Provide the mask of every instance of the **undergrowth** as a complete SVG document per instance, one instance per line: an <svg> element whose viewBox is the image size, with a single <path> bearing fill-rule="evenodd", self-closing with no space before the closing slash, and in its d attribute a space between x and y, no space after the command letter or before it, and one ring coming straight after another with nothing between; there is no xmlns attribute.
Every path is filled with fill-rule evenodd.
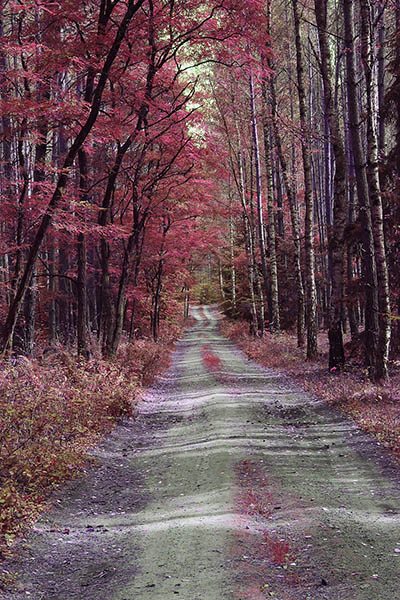
<svg viewBox="0 0 400 600"><path fill-rule="evenodd" d="M0 374L0 554L3 558L10 556L13 541L43 509L53 488L79 473L87 460L87 452L99 439L110 431L117 421L126 416L134 416L134 408L139 399L142 386L149 384L157 374L167 367L173 340L180 332L176 331L157 343L147 339L140 339L131 344L123 344L116 358L107 361L98 357L83 361L61 347L53 349L48 355L29 360L21 357L13 361L3 361Z"/></svg>
<svg viewBox="0 0 400 600"><path fill-rule="evenodd" d="M346 370L340 373L328 371L327 366L328 339L326 334L319 334L319 345L320 353L317 359L313 361L306 360L302 349L298 349L296 337L288 333L272 334L267 333L263 339L255 338L249 335L248 323L223 320L221 326L221 333L234 341L248 357L265 366L279 369L289 375L305 390L343 411L353 419L362 429L375 436L379 444L389 449L400 459L400 376L395 364L390 365L392 370L390 382L383 385L371 383L361 362L350 341L347 344L348 365Z"/></svg>

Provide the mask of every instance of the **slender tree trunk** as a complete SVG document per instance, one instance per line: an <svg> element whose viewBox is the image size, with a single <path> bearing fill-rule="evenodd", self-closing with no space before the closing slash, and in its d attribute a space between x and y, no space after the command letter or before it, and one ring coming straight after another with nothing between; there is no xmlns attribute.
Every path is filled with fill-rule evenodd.
<svg viewBox="0 0 400 600"><path fill-rule="evenodd" d="M159 259L156 280L156 288L154 296L153 337L154 341L157 341L159 333L160 316L162 280L164 265L164 253L167 234L171 226L171 221L169 217L164 215L162 225L162 238L159 253Z"/></svg>
<svg viewBox="0 0 400 600"><path fill-rule="evenodd" d="M395 6L396 24L394 35L394 45L395 57L392 70L395 78L393 85L397 93L396 94L395 98L399 98L400 88L400 0L396 0ZM397 138L397 142L395 148L397 151L395 155L395 168L398 174L400 173L400 103L397 101L395 108L395 129ZM400 319L397 319L396 335L394 340L397 351L400 352ZM397 178L394 188L397 197L400 197L400 178ZM400 317L400 295L397 302L397 316Z"/></svg>
<svg viewBox="0 0 400 600"><path fill-rule="evenodd" d="M253 246L251 229L248 217L246 213L246 207L243 212L243 217L245 236L245 245L248 269L247 267L248 282L250 298L250 334L256 336L258 329L258 323L257 312L254 288L255 284L255 278L254 274L255 272L253 254Z"/></svg>
<svg viewBox="0 0 400 600"><path fill-rule="evenodd" d="M218 268L219 284L222 300L225 307L226 296L226 293L225 293L223 276L221 260L219 258L218 263Z"/></svg>
<svg viewBox="0 0 400 600"><path fill-rule="evenodd" d="M344 356L342 323L344 284L344 236L347 215L346 211L347 191L346 187L347 175L347 168L344 141L335 105L331 66L332 58L328 40L327 25L327 0L315 0L315 10L321 57L321 70L323 82L326 111L335 162L333 224L329 242L332 265L332 288L329 323L329 369L343 369L345 360Z"/></svg>
<svg viewBox="0 0 400 600"><path fill-rule="evenodd" d="M189 318L190 304L190 292L189 288L185 285L184 292L184 319L188 319Z"/></svg>
<svg viewBox="0 0 400 600"><path fill-rule="evenodd" d="M281 239L285 239L285 224L284 217L283 196L282 183L281 179L280 164L278 157L275 157L275 187L277 191L277 206L278 210L277 215L277 233ZM286 256L285 258L285 264L286 262ZM271 138L274 140L274 137Z"/></svg>
<svg viewBox="0 0 400 600"><path fill-rule="evenodd" d="M128 240L124 253L124 257L122 266L115 312L115 320L112 338L107 345L105 352L107 356L112 356L117 352L123 328L123 323L126 300L126 290L132 266L132 251L135 244L135 237L137 236L137 232L133 232Z"/></svg>
<svg viewBox="0 0 400 600"><path fill-rule="evenodd" d="M249 229L250 235L249 237L250 249L252 253L252 263L254 276L253 277L255 287L258 297L258 313L256 307L257 321L257 332L260 337L263 337L265 333L265 306L263 288L259 270L257 266L256 245L255 241L257 237L256 226L256 221L254 212L253 200L251 196L249 208L250 208Z"/></svg>
<svg viewBox="0 0 400 600"><path fill-rule="evenodd" d="M361 52L366 88L367 110L367 177L370 197L378 286L379 324L379 335L374 374L374 379L378 381L388 379L388 362L391 330L391 315L389 283L386 255L383 216L382 196L380 188L378 154L378 138L376 118L376 106L375 101L377 84L376 79L374 50L375 44L374 33L370 26L372 17L368 0L360 0L361 46Z"/></svg>
<svg viewBox="0 0 400 600"><path fill-rule="evenodd" d="M386 150L386 133L385 120L383 116L384 109L385 87L385 81L386 59L385 53L386 47L386 35L385 12L382 8L382 14L379 25L378 36L378 49L377 53L378 69L378 79L377 83L378 87L378 151L380 156L385 156Z"/></svg>
<svg viewBox="0 0 400 600"><path fill-rule="evenodd" d="M17 216L15 242L17 247L16 250L15 263L12 284L12 290L16 289L20 280L23 257L23 251L22 246L23 240L24 218L24 205L28 193L29 179L28 169L26 165L25 148L25 137L27 133L27 122L24 118L21 126L20 137L17 144L17 149L20 177L22 177L22 186L19 191L18 198Z"/></svg>
<svg viewBox="0 0 400 600"><path fill-rule="evenodd" d="M53 240L48 242L48 254L47 252L48 260L49 286L49 290L51 295L49 313L49 319L48 323L49 333L49 341L50 345L54 344L57 339L57 322L56 317L57 313L56 292L56 280L55 276L56 254L56 248Z"/></svg>
<svg viewBox="0 0 400 600"><path fill-rule="evenodd" d="M37 274L37 265L35 264L27 291L24 300L25 324L25 351L29 356L33 352L35 340L35 318L36 302L37 284L36 280ZM39 141L36 146L34 160L32 197L36 196L39 192L38 185L45 180L45 169L47 146L48 122L47 115L39 117L38 122ZM24 140L19 140L19 157L23 164L24 178L23 188L21 195L24 199L28 192L29 179L25 165L26 159L22 158L24 153ZM24 200L19 204L18 231L18 236L22 236L23 220L23 206ZM44 93L39 89L38 94L39 98L48 100L50 97L50 91L46 83ZM11 339L11 348L13 342Z"/></svg>
<svg viewBox="0 0 400 600"><path fill-rule="evenodd" d="M66 274L68 273L70 264L69 263L69 255L66 250L62 241L60 240L58 255L58 272L60 276L59 281L59 286L60 296L58 304L58 321L60 324L60 329L62 333L62 342L69 342L70 332L72 325L70 321L70 308L72 292L71 287L71 281L66 278Z"/></svg>
<svg viewBox="0 0 400 600"><path fill-rule="evenodd" d="M25 352L28 356L32 355L34 349L35 335L35 320L36 298L36 289L37 285L36 280L37 270L36 265L32 275L31 281L26 294L24 302L25 323L24 332Z"/></svg>
<svg viewBox="0 0 400 600"><path fill-rule="evenodd" d="M85 233L79 232L77 240L77 333L77 347L78 355L85 358L88 356L87 339L87 242ZM87 156L85 151L81 149L78 154L79 160L80 182L80 196L81 202L84 206L88 200L87 194L88 180L88 171Z"/></svg>
<svg viewBox="0 0 400 600"><path fill-rule="evenodd" d="M231 279L231 286L232 306L232 310L234 314L237 308L236 293L236 270L234 260L234 226L233 219L234 218L230 217L229 227L230 231L230 257Z"/></svg>
<svg viewBox="0 0 400 600"><path fill-rule="evenodd" d="M274 208L274 199L273 195L274 191L270 137L270 133L267 119L264 117L263 129L264 141L265 165L267 188L268 231L268 247L270 276L271 298L271 320L270 327L271 331L279 332L280 328L279 294L276 244L276 230ZM265 112L268 108L268 102L266 84L263 82L262 89ZM273 73L270 78L274 78Z"/></svg>
<svg viewBox="0 0 400 600"><path fill-rule="evenodd" d="M162 283L163 265L163 259L159 259L156 281L156 288L154 296L154 302L152 324L152 330L153 338L157 343L159 333L160 311L160 304Z"/></svg>
<svg viewBox="0 0 400 600"><path fill-rule="evenodd" d="M347 287L346 295L347 301L346 305L349 319L350 332L353 340L358 336L359 324L358 316L359 294L350 288L355 280L355 269L353 264L356 254L355 250L356 246L354 240L347 238L346 243L347 281L346 283ZM345 114L347 118L345 125L346 135L346 154L349 174L348 189L348 223L349 227L354 227L356 202L355 197L355 173L354 160L349 132L350 114L346 90L344 90L343 99L343 103L345 107Z"/></svg>
<svg viewBox="0 0 400 600"><path fill-rule="evenodd" d="M317 318L315 272L314 243L313 240L313 214L314 210L312 184L311 156L310 139L308 131L308 121L307 114L304 75L304 61L300 35L300 21L297 0L292 0L293 5L296 47L296 56L299 105L300 119L303 137L302 140L302 151L304 178L304 186L306 210L305 221L305 240L306 274L307 312L307 358L311 359L316 357L318 352L317 341Z"/></svg>
<svg viewBox="0 0 400 600"><path fill-rule="evenodd" d="M304 347L305 341L305 298L302 273L301 264L301 255L300 232L298 209L294 195L292 186L289 180L287 163L282 146L282 142L277 119L277 107L276 90L274 80L271 80L272 121L273 125L274 138L280 163L283 182L285 187L289 205L291 218L293 242L295 275L297 292L297 343L300 348Z"/></svg>
<svg viewBox="0 0 400 600"><path fill-rule="evenodd" d="M365 332L366 336L365 345L365 360L372 376L375 366L379 332L378 319L378 288L371 212L366 167L366 158L361 135L361 121L358 100L358 91L355 56L354 9L354 0L343 0L343 8L345 32L346 56L346 70L349 113L349 124L351 145L354 162L355 175L363 244L363 267L366 299Z"/></svg>
<svg viewBox="0 0 400 600"><path fill-rule="evenodd" d="M258 238L261 261L262 273L263 278L265 295L268 297L269 284L265 245L265 234L264 229L263 206L262 187L261 178L261 169L257 119L254 83L252 72L250 75L250 93L251 115L253 142L255 167L256 185L257 208L258 224Z"/></svg>
<svg viewBox="0 0 400 600"><path fill-rule="evenodd" d="M258 323L257 312L254 289L256 266L254 263L254 244L252 228L249 217L247 208L245 186L245 181L243 165L243 157L241 139L241 135L236 117L235 117L235 126L238 143L238 154L237 161L238 177L236 181L242 209L246 256L247 262L247 275L249 291L250 311L250 331L251 335L256 335L258 330Z"/></svg>
<svg viewBox="0 0 400 600"><path fill-rule="evenodd" d="M112 345L112 338L115 325L115 312L113 303L109 268L110 252L110 245L106 238L102 237L100 240L100 260L101 270L100 291L99 295L100 301L99 329L102 333L103 343L103 350L106 354ZM102 203L102 209L99 213L98 218L98 222L100 226L105 227L108 225L113 192L115 187L116 180L125 154L124 147L119 146L116 158L107 180L107 184Z"/></svg>
<svg viewBox="0 0 400 600"><path fill-rule="evenodd" d="M123 328L126 300L126 292L129 281L133 273L133 282L136 286L139 265L141 258L142 246L140 242L140 237L144 229L147 212L140 217L140 209L135 201L134 203L134 217L133 230L128 240L124 249L124 255L119 282L117 300L115 308L115 320L112 338L106 349L107 356L116 355L120 341Z"/></svg>

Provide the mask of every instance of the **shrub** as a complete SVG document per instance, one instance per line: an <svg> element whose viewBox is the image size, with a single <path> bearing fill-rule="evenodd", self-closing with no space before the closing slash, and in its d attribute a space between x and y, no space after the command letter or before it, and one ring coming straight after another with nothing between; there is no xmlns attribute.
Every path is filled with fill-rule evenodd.
<svg viewBox="0 0 400 600"><path fill-rule="evenodd" d="M47 359L33 362L23 358L13 365L4 361L0 378L0 534L3 545L9 543L15 534L34 516L50 489L76 472L84 461L86 451L123 416L131 415L138 388L138 378L127 377L119 364L95 359L85 363L63 351L50 364Z"/></svg>

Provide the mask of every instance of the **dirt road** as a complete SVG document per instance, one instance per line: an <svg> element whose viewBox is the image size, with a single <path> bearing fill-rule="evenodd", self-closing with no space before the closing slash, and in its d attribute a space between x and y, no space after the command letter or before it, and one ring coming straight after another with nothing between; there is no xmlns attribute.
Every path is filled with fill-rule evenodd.
<svg viewBox="0 0 400 600"><path fill-rule="evenodd" d="M191 309L197 324L186 333L175 354L172 367L142 403L137 421L121 424L95 453L102 467L91 470L83 481L74 482L61 492L55 508L43 517L29 538L23 563L17 565L20 575L17 591L5 595L11 600L30 599L85 600L221 600L274 598L280 600L400 600L400 509L399 472L379 451L379 447L342 417L298 390L285 376L250 363L231 343L218 335L215 313L209 307Z"/></svg>

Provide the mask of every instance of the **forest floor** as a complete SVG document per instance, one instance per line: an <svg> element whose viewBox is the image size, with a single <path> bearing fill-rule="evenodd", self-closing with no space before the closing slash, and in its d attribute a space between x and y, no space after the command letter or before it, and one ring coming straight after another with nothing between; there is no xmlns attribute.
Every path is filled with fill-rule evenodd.
<svg viewBox="0 0 400 600"><path fill-rule="evenodd" d="M273 597L280 600L399 600L400 565L400 470L372 437L361 431L345 415L303 391L278 369L266 368L246 358L233 343L219 334L216 313L207 307L193 307L192 314L197 323L187 330L175 353L171 368L138 406L137 419L125 419L93 453L99 466L58 491L52 510L44 514L26 540L20 543L19 554L7 568L19 572L15 586L3 595L8 600L96 600L101 597L110 600L255 600Z"/></svg>

